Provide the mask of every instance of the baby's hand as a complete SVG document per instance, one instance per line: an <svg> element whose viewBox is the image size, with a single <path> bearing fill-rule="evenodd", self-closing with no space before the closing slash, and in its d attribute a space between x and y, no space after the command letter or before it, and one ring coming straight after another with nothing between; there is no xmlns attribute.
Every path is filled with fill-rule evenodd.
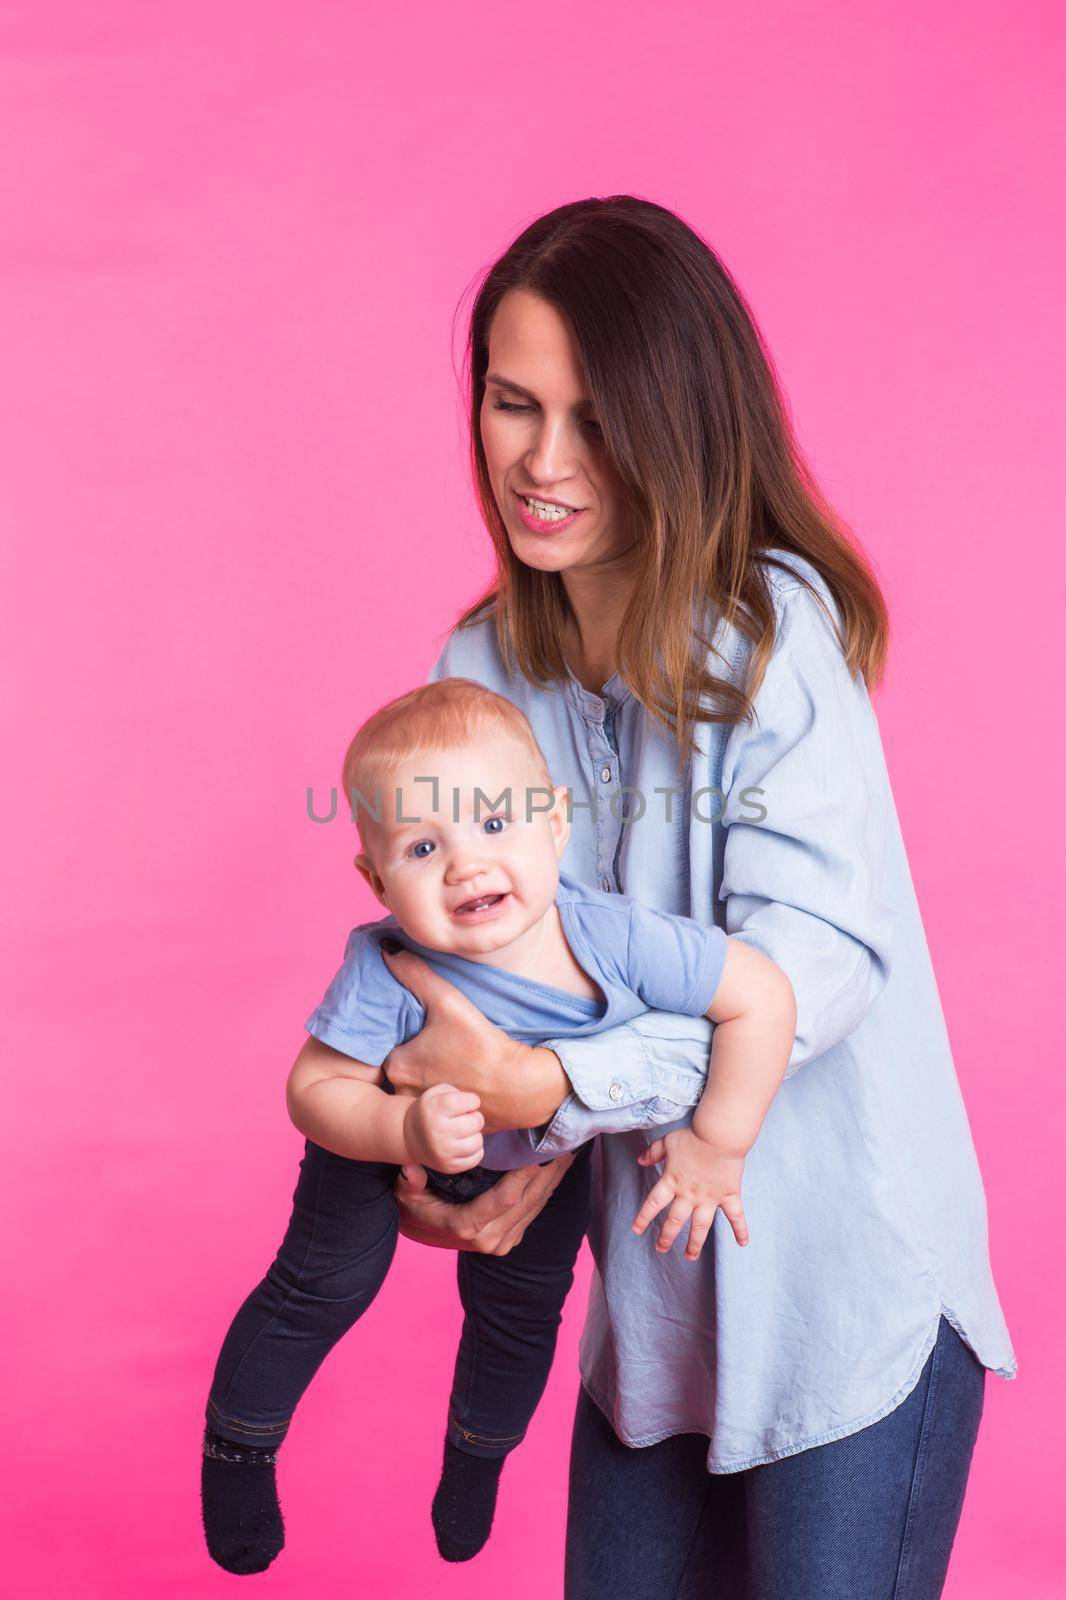
<svg viewBox="0 0 1066 1600"><path fill-rule="evenodd" d="M698 1259L719 1206L726 1215L739 1245L747 1245L749 1235L739 1193L745 1157L721 1152L698 1137L690 1128L677 1129L654 1141L637 1159L643 1167L665 1161L665 1171L646 1198L634 1222L632 1231L641 1235L654 1217L670 1203L670 1210L656 1241L657 1251L668 1252L685 1222L691 1217L685 1259Z"/></svg>
<svg viewBox="0 0 1066 1600"><path fill-rule="evenodd" d="M484 1118L479 1109L480 1102L477 1095L454 1088L445 1083L429 1087L413 1099L404 1119L403 1132L411 1162L432 1167L446 1173L458 1173L474 1167L482 1160L484 1148L482 1133Z"/></svg>

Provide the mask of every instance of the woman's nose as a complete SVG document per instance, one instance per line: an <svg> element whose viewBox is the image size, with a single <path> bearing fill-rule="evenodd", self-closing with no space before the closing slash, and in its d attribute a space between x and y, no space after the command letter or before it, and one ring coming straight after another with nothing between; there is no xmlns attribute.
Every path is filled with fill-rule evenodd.
<svg viewBox="0 0 1066 1600"><path fill-rule="evenodd" d="M575 441L565 420L554 420L543 418L537 428L532 448L526 464L526 470L534 483L557 485L567 477L575 455Z"/></svg>

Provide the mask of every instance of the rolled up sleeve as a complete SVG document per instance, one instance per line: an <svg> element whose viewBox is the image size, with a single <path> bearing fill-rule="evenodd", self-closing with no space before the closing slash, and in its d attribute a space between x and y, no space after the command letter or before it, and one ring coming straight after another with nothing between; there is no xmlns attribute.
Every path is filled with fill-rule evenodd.
<svg viewBox="0 0 1066 1600"><path fill-rule="evenodd" d="M705 1085L714 1026L707 1019L651 1010L601 1033L542 1041L559 1056L573 1089L546 1128L529 1130L531 1148L541 1159L574 1149L596 1134L625 1132L671 1124L686 1118L698 1101Z"/></svg>
<svg viewBox="0 0 1066 1600"><path fill-rule="evenodd" d="M780 966L792 982L797 1007L797 1031L785 1078L841 1041L856 1028L890 977L894 914L881 889L887 880L888 822L894 811L877 721L863 679L851 676L830 623L812 593L799 586L780 595L774 650L754 702L757 721L732 727L724 747L722 773L724 846L719 898L725 901L726 932L758 948ZM838 614L828 589L821 589L835 618Z"/></svg>

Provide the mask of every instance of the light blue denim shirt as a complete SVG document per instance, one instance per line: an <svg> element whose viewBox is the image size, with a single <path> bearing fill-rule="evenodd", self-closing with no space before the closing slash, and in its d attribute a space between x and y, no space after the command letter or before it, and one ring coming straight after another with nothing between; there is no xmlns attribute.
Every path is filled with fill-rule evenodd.
<svg viewBox="0 0 1066 1600"><path fill-rule="evenodd" d="M639 1447L685 1431L706 1434L710 1472L740 1471L855 1432L888 1414L915 1386L944 1315L987 1368L1008 1379L1017 1368L990 1268L984 1194L873 710L862 678L852 679L822 609L791 574L768 568L777 621L776 646L755 702L755 725L702 724L699 754L681 765L674 741L614 674L596 695L575 680L541 689L504 667L491 620L451 633L429 677L468 676L506 695L527 714L557 783L573 786L573 826L563 865L577 879L722 928L770 955L790 977L797 1001L797 1033L786 1076L746 1164L742 1194L752 1239L742 1250L721 1213L698 1263L653 1250L654 1229L635 1237L630 1225L657 1173L635 1163L653 1128L686 1122L705 1082L713 1023L665 1012L648 1013L589 1037L548 1039L574 1089L547 1128L528 1135L536 1159L572 1148L597 1132L599 1172L589 1237L596 1267L580 1352L582 1383L625 1443ZM750 645L744 635L719 621L714 665L740 681ZM774 551L813 583L836 617L835 601L815 568L790 552Z"/></svg>

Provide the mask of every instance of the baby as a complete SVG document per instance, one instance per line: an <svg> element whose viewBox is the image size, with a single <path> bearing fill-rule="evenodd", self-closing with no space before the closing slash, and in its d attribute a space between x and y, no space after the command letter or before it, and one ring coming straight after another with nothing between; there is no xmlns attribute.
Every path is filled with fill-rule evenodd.
<svg viewBox="0 0 1066 1600"><path fill-rule="evenodd" d="M566 786L554 786L528 720L510 701L470 679L451 678L421 686L384 706L360 729L347 750L343 776L363 845L354 863L390 915L351 930L341 967L305 1026L310 1034L290 1073L287 1098L291 1119L307 1139L290 1225L274 1263L238 1311L219 1355L207 1406L202 1469L203 1522L211 1557L231 1572L263 1571L284 1545L273 1467L296 1405L325 1356L370 1304L388 1271L398 1230L393 1184L403 1163L422 1164L434 1191L461 1204L535 1158L529 1130L487 1132L477 1096L442 1084L415 1095L393 1091L384 1071L390 1051L422 1029L425 1009L391 974L380 951L384 938L411 949L469 997L487 1019L524 1044L607 1029L651 1008L715 1021L707 1088L687 1126L655 1139L639 1160L661 1168L633 1222L638 1235L669 1205L655 1248L667 1251L687 1222L686 1258L698 1258L719 1207L741 1246L749 1239L740 1194L743 1165L787 1066L795 1033L795 1003L787 976L761 952L720 930L593 888L559 869L570 833ZM442 1474L432 1509L438 1549L449 1561L471 1558L489 1537L503 1459L522 1440L548 1378L563 1306L588 1217L590 1142L507 1255L459 1252L459 1283L465 1315L448 1417Z"/></svg>

